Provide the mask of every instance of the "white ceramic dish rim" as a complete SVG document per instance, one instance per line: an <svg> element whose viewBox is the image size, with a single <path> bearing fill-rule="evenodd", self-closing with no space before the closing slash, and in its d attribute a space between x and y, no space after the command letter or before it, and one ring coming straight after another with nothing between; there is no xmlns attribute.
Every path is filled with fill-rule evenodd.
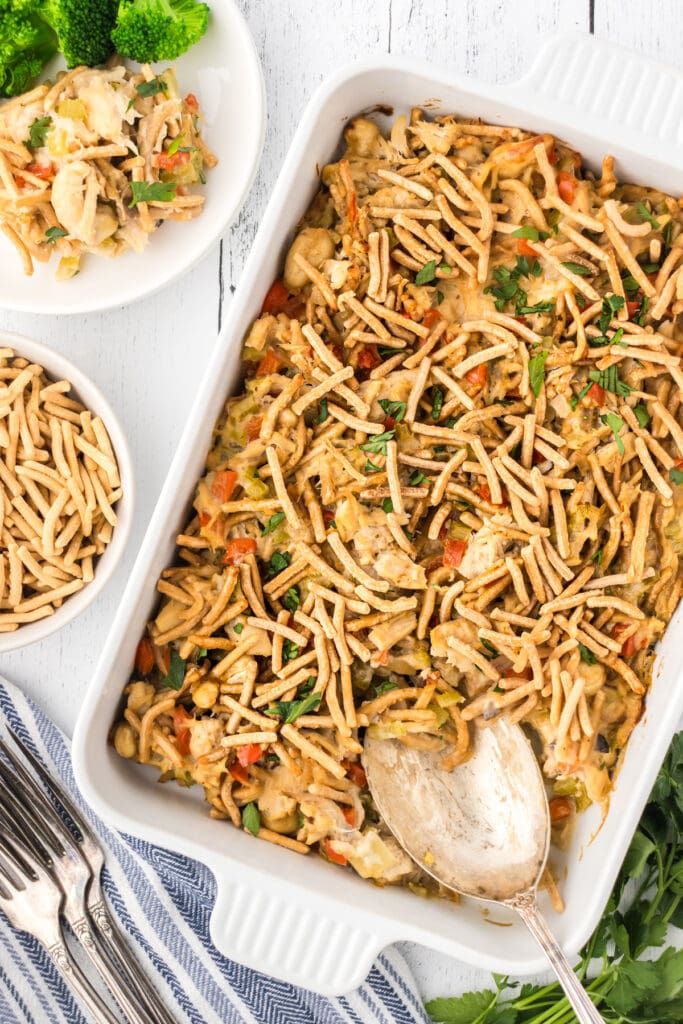
<svg viewBox="0 0 683 1024"><path fill-rule="evenodd" d="M479 910L476 921L464 905L455 915L441 900L420 905L410 893L378 892L358 880L330 875L331 867L308 858L301 869L296 857L235 832L218 840L202 826L199 805L187 812L189 801L167 792L162 802L151 796L146 773L121 763L104 745L139 634L152 604L156 575L172 551L172 536L201 466L227 382L236 373L242 337L275 270L296 217L310 197L316 162L326 158L311 141L314 130L332 119L336 133L343 127L340 109L350 116L377 103L392 103L391 89L377 84L369 95L367 81L417 80L421 88L415 102L444 94L458 94L460 110L492 107L537 130L554 131L584 150L614 151L637 162L639 179L675 191L683 166L674 140L657 136L657 159L647 156L654 140L632 126L630 99L640 97L640 83L655 84L666 105L657 122L662 131L675 120L683 92L680 76L624 51L579 35L549 40L525 81L499 88L461 79L403 58L364 61L338 72L319 89L305 112L265 214L219 342L156 509L122 604L79 718L74 741L74 761L78 783L96 811L111 824L202 860L217 874L218 896L212 919L212 938L223 953L248 965L324 993L339 994L361 983L377 951L394 940L412 939L486 968L519 974L541 970L545 963L521 930L514 930L514 942L500 942L504 929L487 927ZM657 678L645 718L631 740L614 796L627 803L599 830L597 812L584 814L566 883L572 901L566 915L552 922L568 954L576 953L597 921L683 707L683 688L677 672L670 692ZM593 110L591 99L615 60L626 75L627 110ZM662 664L674 665L672 644L682 618L678 613L662 646ZM562 91L567 87L580 92L575 76L588 97L580 105ZM574 891L574 877L581 875L581 893ZM183 817L192 827L182 830Z"/></svg>
<svg viewBox="0 0 683 1024"><path fill-rule="evenodd" d="M95 599L111 578L126 548L132 524L135 501L135 484L131 454L124 434L109 404L99 389L81 370L59 353L39 342L14 332L0 331L0 347L11 346L18 356L27 358L43 367L52 380L67 379L73 386L72 394L105 423L118 463L123 493L115 508L118 520L111 541L95 565L95 573L92 582L65 600L62 606L49 617L19 627L15 632L0 634L0 655L40 641L61 629L83 612Z"/></svg>
<svg viewBox="0 0 683 1024"><path fill-rule="evenodd" d="M202 216L186 224L166 223L164 237L155 234L142 254L130 252L113 261L92 255L90 264L75 282L52 283L57 261L53 258L45 267L39 264L31 282L34 290L25 298L22 287L14 291L0 289L0 304L8 309L42 315L77 315L119 307L153 295L187 273L203 259L237 217L252 186L259 166L266 128L266 92L259 57L246 21L234 0L218 0L213 6L213 24L204 38L176 63L180 83L187 85L190 63L194 79L203 76L209 87L208 72L199 62L207 52L219 51L223 69L234 63L239 93L239 107L207 120L209 145L218 133L233 131L231 123L239 115L239 149L226 147L233 170L217 169L208 177L206 206ZM1 256L14 260L19 260L6 242ZM206 99L201 86L195 86L201 100Z"/></svg>

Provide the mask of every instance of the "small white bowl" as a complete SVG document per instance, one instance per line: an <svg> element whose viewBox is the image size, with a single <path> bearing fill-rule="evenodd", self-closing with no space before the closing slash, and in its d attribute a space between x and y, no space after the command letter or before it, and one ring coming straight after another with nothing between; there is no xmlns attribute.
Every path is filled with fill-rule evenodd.
<svg viewBox="0 0 683 1024"><path fill-rule="evenodd" d="M188 271L211 249L236 217L250 189L257 170L265 131L265 90L258 55L245 20L234 0L213 0L208 31L200 41L174 63L181 94L194 93L199 100L204 121L203 137L220 162L206 174L205 204L200 216L188 222L167 221L153 234L143 253L128 252L116 259L86 254L80 274L67 281L56 281L57 255L45 264L37 263L32 277L24 275L19 257L8 239L0 232L0 307L37 314L79 314L125 305L154 293ZM45 70L52 76L65 64L61 58ZM164 61L155 68L169 66Z"/></svg>
<svg viewBox="0 0 683 1024"><path fill-rule="evenodd" d="M44 345L19 334L0 331L0 347L12 347L17 357L25 357L43 367L50 380L68 380L72 386L71 396L78 400L89 410L101 418L106 428L117 460L121 482L122 495L115 507L118 521L109 544L94 565L94 579L81 590L66 598L61 606L49 617L19 626L13 633L0 633L0 654L8 652L40 641L59 630L87 608L109 581L126 547L133 519L135 485L132 460L125 436L107 401L97 387L74 365L60 354Z"/></svg>

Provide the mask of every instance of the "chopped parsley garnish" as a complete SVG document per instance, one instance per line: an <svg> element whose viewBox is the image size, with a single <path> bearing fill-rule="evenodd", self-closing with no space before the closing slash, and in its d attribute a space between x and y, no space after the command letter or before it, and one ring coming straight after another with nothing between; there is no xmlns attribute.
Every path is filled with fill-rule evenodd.
<svg viewBox="0 0 683 1024"><path fill-rule="evenodd" d="M274 532L277 528L285 519L285 512L280 512L272 515L262 530L262 536L265 536Z"/></svg>
<svg viewBox="0 0 683 1024"><path fill-rule="evenodd" d="M368 459L365 464L364 468L364 472L368 473L369 472L381 472L381 468L372 462Z"/></svg>
<svg viewBox="0 0 683 1024"><path fill-rule="evenodd" d="M414 487L418 486L424 482L428 479L426 475L420 470L415 470L409 479L409 485Z"/></svg>
<svg viewBox="0 0 683 1024"><path fill-rule="evenodd" d="M604 297L602 305L601 315L598 321L598 326L601 333L605 334L615 314L624 307L625 301L623 297L612 294Z"/></svg>
<svg viewBox="0 0 683 1024"><path fill-rule="evenodd" d="M393 512L393 500L389 497L383 500L382 505L382 510L387 514Z"/></svg>
<svg viewBox="0 0 683 1024"><path fill-rule="evenodd" d="M602 370L590 370L588 376L590 381L595 383L604 390L621 397L625 397L629 395L633 389L631 386L621 380L616 365L614 365Z"/></svg>
<svg viewBox="0 0 683 1024"><path fill-rule="evenodd" d="M540 303L535 307L527 307L527 292L518 285L521 277L539 277L543 269L535 258L530 264L527 256L516 256L516 266L512 269L502 266L497 267L493 272L493 277L496 283L485 288L484 293L494 295L496 310L502 311L506 303L514 300L517 315L524 315L523 311L537 312L548 311L554 308L554 303Z"/></svg>
<svg viewBox="0 0 683 1024"><path fill-rule="evenodd" d="M619 432L624 427L624 420L618 415L611 412L600 416L601 422L610 428L615 440L619 454L624 455L625 451L624 444Z"/></svg>
<svg viewBox="0 0 683 1024"><path fill-rule="evenodd" d="M679 485L683 483L683 471L677 468L671 468L669 471L669 481L675 484Z"/></svg>
<svg viewBox="0 0 683 1024"><path fill-rule="evenodd" d="M566 261L561 263L562 266L574 274L580 276L592 276L594 272L582 264L571 261Z"/></svg>
<svg viewBox="0 0 683 1024"><path fill-rule="evenodd" d="M521 238L536 242L547 239L550 235L546 232L540 231L535 227L531 225L525 225L512 232L512 237Z"/></svg>
<svg viewBox="0 0 683 1024"><path fill-rule="evenodd" d="M130 184L132 192L132 199L129 205L130 209L141 202L170 202L176 197L177 187L177 183L167 182L151 182L143 181L139 182L133 181Z"/></svg>
<svg viewBox="0 0 683 1024"><path fill-rule="evenodd" d="M293 613L299 608L301 601L298 587L294 586L288 589L283 599L283 603L286 609Z"/></svg>
<svg viewBox="0 0 683 1024"><path fill-rule="evenodd" d="M206 647L200 647L198 650L198 657L202 658L206 657L208 652Z"/></svg>
<svg viewBox="0 0 683 1024"><path fill-rule="evenodd" d="M648 222L653 229L657 231L660 227L660 224L649 210L643 201L639 201L637 204L636 209L639 216L643 222Z"/></svg>
<svg viewBox="0 0 683 1024"><path fill-rule="evenodd" d="M391 691L397 688L397 684L391 681L386 680L379 683L373 682L373 687L377 696L379 696Z"/></svg>
<svg viewBox="0 0 683 1024"><path fill-rule="evenodd" d="M632 275L627 273L622 279L622 283L624 290L630 294L639 291L640 285L636 279Z"/></svg>
<svg viewBox="0 0 683 1024"><path fill-rule="evenodd" d="M49 227L45 232L45 238L48 244L54 244L59 238L68 237L69 232L58 226Z"/></svg>
<svg viewBox="0 0 683 1024"><path fill-rule="evenodd" d="M662 234L665 250L661 257L664 258L668 254L668 250L670 250L671 246L673 230L673 222L671 219L664 228Z"/></svg>
<svg viewBox="0 0 683 1024"><path fill-rule="evenodd" d="M316 676L312 675L307 678L306 682L302 684L299 688L298 692L301 697L311 692L316 682Z"/></svg>
<svg viewBox="0 0 683 1024"><path fill-rule="evenodd" d="M253 835L258 836L260 830L261 820L259 809L255 802L251 802L242 807L241 817L243 827Z"/></svg>
<svg viewBox="0 0 683 1024"><path fill-rule="evenodd" d="M543 385L545 374L545 366L548 355L548 350L539 350L533 355L529 361L529 374L530 384L535 396L539 397Z"/></svg>
<svg viewBox="0 0 683 1024"><path fill-rule="evenodd" d="M640 327L644 326L644 322L648 307L649 301L649 296L644 295L642 299L641 303L636 313L636 321Z"/></svg>
<svg viewBox="0 0 683 1024"><path fill-rule="evenodd" d="M578 644L580 656L582 661L589 665L594 665L598 661L594 653L582 643Z"/></svg>
<svg viewBox="0 0 683 1024"><path fill-rule="evenodd" d="M174 647L171 651L168 671L163 680L164 685L174 690L179 690L183 683L185 675L186 660L181 657Z"/></svg>
<svg viewBox="0 0 683 1024"><path fill-rule="evenodd" d="M367 442L360 445L360 450L373 454L380 454L386 456L387 452L387 443L394 438L395 430L392 429L376 435L371 435Z"/></svg>
<svg viewBox="0 0 683 1024"><path fill-rule="evenodd" d="M406 402L387 400L389 399L380 399L379 404L386 416L390 416L398 423L403 421L406 411L407 406Z"/></svg>
<svg viewBox="0 0 683 1024"><path fill-rule="evenodd" d="M291 559L291 554L288 552L283 552L275 551L269 562L268 569L269 574L271 577L277 575L290 565Z"/></svg>
<svg viewBox="0 0 683 1024"><path fill-rule="evenodd" d="M328 418L329 414L328 409L328 402L327 398L323 398L320 403L320 408L317 419L317 423L320 424L324 423Z"/></svg>
<svg viewBox="0 0 683 1024"><path fill-rule="evenodd" d="M553 299L552 301L543 301L531 306L526 305L518 306L516 311L518 315L523 315L547 312L553 312L555 304Z"/></svg>
<svg viewBox="0 0 683 1024"><path fill-rule="evenodd" d="M34 120L29 129L29 137L24 144L27 148L33 150L44 146L46 142L46 136L52 124L52 119L49 115L44 117Z"/></svg>
<svg viewBox="0 0 683 1024"><path fill-rule="evenodd" d="M444 393L440 386L436 385L432 388L432 402L431 417L433 421L438 421L444 402Z"/></svg>
<svg viewBox="0 0 683 1024"><path fill-rule="evenodd" d="M312 694L312 693L300 700L288 701L276 701L272 707L267 709L265 713L270 716L275 717L279 717L284 724L291 724L303 715L318 708L321 702L321 695L318 693Z"/></svg>
<svg viewBox="0 0 683 1024"><path fill-rule="evenodd" d="M602 546L596 550L596 552L592 555L590 560L596 561L599 567L602 568L603 556L604 552Z"/></svg>
<svg viewBox="0 0 683 1024"><path fill-rule="evenodd" d="M437 290L437 304L440 304L439 305L443 302L445 297L443 292L439 290Z"/></svg>
<svg viewBox="0 0 683 1024"><path fill-rule="evenodd" d="M238 636L242 633L244 626L242 623L236 623L234 627L233 626L234 631Z"/></svg>
<svg viewBox="0 0 683 1024"><path fill-rule="evenodd" d="M289 639L285 639L283 645L283 660L288 661L296 659L299 655L299 646Z"/></svg>
<svg viewBox="0 0 683 1024"><path fill-rule="evenodd" d="M640 403L634 407L633 411L640 427L642 428L646 428L650 421L650 416L645 405Z"/></svg>
<svg viewBox="0 0 683 1024"><path fill-rule="evenodd" d="M445 262L443 262L439 264L439 268L437 268L443 272L449 273L451 272L453 268L448 264Z"/></svg>
<svg viewBox="0 0 683 1024"><path fill-rule="evenodd" d="M415 284L420 285L424 285L433 281L436 277L436 265L435 260L430 260L416 273Z"/></svg>
<svg viewBox="0 0 683 1024"><path fill-rule="evenodd" d="M499 652L486 638L479 637L481 644L484 649L484 656L487 660L491 660L499 656Z"/></svg>
<svg viewBox="0 0 683 1024"><path fill-rule="evenodd" d="M151 80L139 83L136 87L136 90L141 97L149 97L157 94L161 92L167 92L167 85L164 80L159 77L156 77Z"/></svg>

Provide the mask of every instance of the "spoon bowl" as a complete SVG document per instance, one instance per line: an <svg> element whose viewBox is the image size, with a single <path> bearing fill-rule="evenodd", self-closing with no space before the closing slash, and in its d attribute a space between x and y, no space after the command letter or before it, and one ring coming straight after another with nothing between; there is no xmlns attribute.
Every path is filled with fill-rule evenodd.
<svg viewBox="0 0 683 1024"><path fill-rule="evenodd" d="M603 1021L541 915L536 900L536 890L546 864L550 838L550 818L546 794L537 759L521 728L502 718L487 729L477 730L470 759L448 772L441 768L442 754L405 746L398 740L378 740L366 734L362 759L372 797L382 818L405 851L427 873L447 888L471 897L508 906L517 911L546 954L581 1024L599 1024Z"/></svg>

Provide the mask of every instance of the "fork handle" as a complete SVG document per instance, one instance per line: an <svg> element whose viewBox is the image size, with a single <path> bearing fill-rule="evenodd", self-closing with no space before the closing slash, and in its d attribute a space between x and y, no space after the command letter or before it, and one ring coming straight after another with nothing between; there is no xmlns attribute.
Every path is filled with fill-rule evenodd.
<svg viewBox="0 0 683 1024"><path fill-rule="evenodd" d="M79 1001L89 1012L95 1024L120 1024L119 1020L115 1017L93 989L74 961L63 941L58 941L47 947L48 953L67 984Z"/></svg>
<svg viewBox="0 0 683 1024"><path fill-rule="evenodd" d="M88 910L96 927L97 937L106 952L117 966L122 979L130 986L143 1010L155 1024L176 1024L176 1020L170 1014L150 981L137 962L111 916L104 900L100 899L88 904Z"/></svg>

